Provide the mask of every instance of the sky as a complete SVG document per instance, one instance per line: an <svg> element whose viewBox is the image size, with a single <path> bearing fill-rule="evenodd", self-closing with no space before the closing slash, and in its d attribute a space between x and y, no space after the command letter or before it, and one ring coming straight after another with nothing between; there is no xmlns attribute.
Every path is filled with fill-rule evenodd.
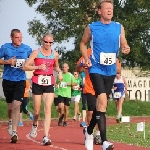
<svg viewBox="0 0 150 150"><path fill-rule="evenodd" d="M38 19L42 20L42 22L44 22L44 18L39 14L38 15L35 11L35 6L31 8L31 7L28 6L24 0L0 0L0 39L0 46L4 44L4 43L8 43L11 42L10 35L11 30L15 28L20 29L23 35L23 43L28 45L33 49L37 49L38 47L38 45L36 45L36 40L30 35L29 35L27 31L29 27L28 26L27 22L30 21L36 17ZM69 40L71 41L68 43L62 42L64 43L60 46L66 46L66 50L69 50L74 48L73 44L73 40ZM55 48L57 45L58 44L54 44L52 48L55 49Z"/></svg>

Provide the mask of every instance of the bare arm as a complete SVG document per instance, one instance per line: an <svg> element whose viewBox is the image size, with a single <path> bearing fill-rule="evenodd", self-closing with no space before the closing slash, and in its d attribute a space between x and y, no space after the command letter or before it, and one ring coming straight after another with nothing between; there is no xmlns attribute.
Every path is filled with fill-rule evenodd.
<svg viewBox="0 0 150 150"><path fill-rule="evenodd" d="M39 66L33 66L34 62L34 59L37 58L38 51L36 50L34 50L31 54L29 58L29 60L28 58L26 62L25 62L23 70L27 71L31 71L35 70L39 68Z"/></svg>
<svg viewBox="0 0 150 150"><path fill-rule="evenodd" d="M123 26L121 26L121 30L120 41L120 45L122 52L122 53L127 54L130 52L130 48L125 37L125 31Z"/></svg>
<svg viewBox="0 0 150 150"><path fill-rule="evenodd" d="M121 48L126 47L124 46L128 46L127 41L125 37L125 31L123 26L121 26L121 31L120 40L120 44Z"/></svg>
<svg viewBox="0 0 150 150"><path fill-rule="evenodd" d="M91 38L91 32L89 27L88 25L85 29L84 33L82 37L82 39L80 43L80 50L84 59L87 60L88 59L87 50L87 45Z"/></svg>
<svg viewBox="0 0 150 150"><path fill-rule="evenodd" d="M127 90L127 86L128 86L126 81L124 77L122 77L124 82L125 88L125 90Z"/></svg>
<svg viewBox="0 0 150 150"><path fill-rule="evenodd" d="M54 70L59 73L60 71L61 73L61 69L60 69L58 60L59 58L59 54L55 51L54 50L55 59Z"/></svg>

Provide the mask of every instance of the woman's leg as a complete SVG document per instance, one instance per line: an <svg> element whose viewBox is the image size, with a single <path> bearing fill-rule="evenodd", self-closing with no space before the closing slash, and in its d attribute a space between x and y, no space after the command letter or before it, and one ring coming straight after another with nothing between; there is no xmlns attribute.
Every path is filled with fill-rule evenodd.
<svg viewBox="0 0 150 150"><path fill-rule="evenodd" d="M47 137L49 132L51 120L51 109L54 98L54 93L43 93L44 108L45 117L44 120L44 136L46 136Z"/></svg>

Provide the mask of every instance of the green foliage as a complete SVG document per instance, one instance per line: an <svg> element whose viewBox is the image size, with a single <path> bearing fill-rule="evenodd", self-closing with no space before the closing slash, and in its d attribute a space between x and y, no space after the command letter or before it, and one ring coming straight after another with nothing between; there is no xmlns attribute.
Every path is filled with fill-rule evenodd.
<svg viewBox="0 0 150 150"><path fill-rule="evenodd" d="M69 61L71 66L76 62L72 62L78 59L79 55L79 43L81 39L84 29L88 24L99 19L96 10L96 2L99 0L93 1L95 0L88 0L84 1L80 0L38 0L25 0L31 8L34 4L37 4L36 12L42 14L45 19L46 23L47 24L43 24L40 20L33 19L32 21L28 22L29 26L29 34L36 38L39 44L40 44L41 37L45 32L49 31L54 34L55 41L60 43L65 40L67 40L71 37L75 37L75 47L72 51L68 52L64 51L63 49L59 52L63 53L62 59L65 58L67 59L64 61ZM115 0L114 3L115 7L113 20L120 22L124 26L126 31L126 35L129 45L131 48L131 53L126 56L120 54L121 59L126 61L125 65L131 67L138 66L144 69L150 69L150 60L149 62L150 56L149 52L150 46L150 36L149 32L150 22L149 15L150 17L150 11L149 7L150 5L150 1L142 0L125 0L123 1L119 0Z"/></svg>

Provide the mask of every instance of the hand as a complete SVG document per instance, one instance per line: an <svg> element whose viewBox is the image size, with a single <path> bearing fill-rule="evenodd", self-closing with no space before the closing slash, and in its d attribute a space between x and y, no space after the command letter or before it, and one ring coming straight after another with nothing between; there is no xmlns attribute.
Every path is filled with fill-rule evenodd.
<svg viewBox="0 0 150 150"><path fill-rule="evenodd" d="M89 59L82 59L83 67L85 68L93 66L92 65L91 60Z"/></svg>
<svg viewBox="0 0 150 150"><path fill-rule="evenodd" d="M126 55L127 54L130 52L130 47L127 45L122 48L122 53Z"/></svg>
<svg viewBox="0 0 150 150"><path fill-rule="evenodd" d="M44 70L48 69L47 68L46 64L41 64L39 67L39 69Z"/></svg>
<svg viewBox="0 0 150 150"><path fill-rule="evenodd" d="M118 89L116 88L118 87L114 87L114 90Z"/></svg>
<svg viewBox="0 0 150 150"><path fill-rule="evenodd" d="M16 57L13 57L7 60L5 60L3 61L7 64L10 64L11 66L15 66L17 59L16 61Z"/></svg>
<svg viewBox="0 0 150 150"><path fill-rule="evenodd" d="M126 88L124 92L125 92L126 95L127 93L127 89Z"/></svg>
<svg viewBox="0 0 150 150"><path fill-rule="evenodd" d="M63 80L62 72L59 72L58 76L58 80L61 81Z"/></svg>

